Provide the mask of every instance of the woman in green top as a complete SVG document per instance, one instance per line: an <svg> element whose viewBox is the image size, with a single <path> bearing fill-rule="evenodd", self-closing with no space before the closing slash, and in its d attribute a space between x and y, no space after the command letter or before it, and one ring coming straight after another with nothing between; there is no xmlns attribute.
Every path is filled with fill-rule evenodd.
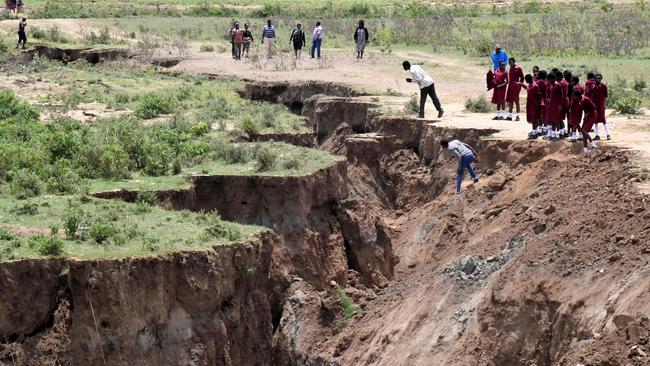
<svg viewBox="0 0 650 366"><path fill-rule="evenodd" d="M301 50L304 46L306 42L305 40L305 36L304 32L300 23L298 23L296 27L292 32L290 37L290 41L293 45L295 55L296 59L300 58Z"/></svg>

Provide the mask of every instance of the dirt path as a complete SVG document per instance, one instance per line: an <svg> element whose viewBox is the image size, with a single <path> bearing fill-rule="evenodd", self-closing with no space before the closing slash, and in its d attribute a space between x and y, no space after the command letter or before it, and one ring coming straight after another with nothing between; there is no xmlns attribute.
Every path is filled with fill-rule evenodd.
<svg viewBox="0 0 650 366"><path fill-rule="evenodd" d="M37 27L46 30L55 26L59 27L59 30L65 35L77 40L82 39L91 31L98 32L99 29L90 21L82 19L28 19L28 27ZM18 20L4 20L0 22L0 29L12 31L17 27Z"/></svg>

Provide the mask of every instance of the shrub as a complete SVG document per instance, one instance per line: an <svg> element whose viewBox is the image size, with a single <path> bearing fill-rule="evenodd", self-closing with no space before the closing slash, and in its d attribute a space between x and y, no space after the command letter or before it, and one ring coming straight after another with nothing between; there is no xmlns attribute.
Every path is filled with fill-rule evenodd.
<svg viewBox="0 0 650 366"><path fill-rule="evenodd" d="M613 106L616 111L621 114L641 114L641 106L642 100L637 94L632 92L628 92L622 96L617 99Z"/></svg>
<svg viewBox="0 0 650 366"><path fill-rule="evenodd" d="M416 95L412 95L406 103L405 101L404 108L404 112L408 114L417 114L419 113L420 105L419 100Z"/></svg>
<svg viewBox="0 0 650 366"><path fill-rule="evenodd" d="M0 120L11 118L14 118L19 121L35 121L39 118L39 114L36 109L26 103L23 103L10 89L0 88Z"/></svg>
<svg viewBox="0 0 650 366"><path fill-rule="evenodd" d="M42 183L38 175L26 169L22 169L11 174L11 182L10 187L12 194L16 196L18 199L22 199L39 196L42 191Z"/></svg>
<svg viewBox="0 0 650 366"><path fill-rule="evenodd" d="M151 206L155 206L159 204L159 200L155 193L150 191L139 191L136 199L136 203L143 204Z"/></svg>
<svg viewBox="0 0 650 366"><path fill-rule="evenodd" d="M23 215L32 216L37 214L38 212L38 207L36 203L32 202L24 202L24 203L17 205L10 210L11 213L18 215Z"/></svg>
<svg viewBox="0 0 650 366"><path fill-rule="evenodd" d="M283 167L286 169L291 170L297 170L301 168L302 164L302 163L297 157L293 156L286 158L283 163Z"/></svg>
<svg viewBox="0 0 650 366"><path fill-rule="evenodd" d="M64 213L62 225L67 239L72 240L84 240L85 234L83 230L82 230L86 223L86 215L84 211L79 207L68 207Z"/></svg>
<svg viewBox="0 0 650 366"><path fill-rule="evenodd" d="M633 85L633 89L637 92L642 93L647 88L647 84L645 80L643 79L635 79Z"/></svg>
<svg viewBox="0 0 650 366"><path fill-rule="evenodd" d="M103 177L109 179L126 179L130 177L129 166L129 156L120 145L110 144L104 147L104 150L101 156L100 167L100 171Z"/></svg>
<svg viewBox="0 0 650 366"><path fill-rule="evenodd" d="M260 127L253 117L248 115L243 117L242 118L239 124L239 127L242 132L249 136L256 135L260 134Z"/></svg>
<svg viewBox="0 0 650 366"><path fill-rule="evenodd" d="M84 39L87 44L108 44L112 43L112 38L109 31L108 27L103 28L105 29L100 30L99 34L97 34L93 31L86 35L85 35Z"/></svg>
<svg viewBox="0 0 650 366"><path fill-rule="evenodd" d="M47 191L54 194L59 193L72 193L76 192L80 179L76 172L70 167L70 162L65 159L61 159L51 166L50 172L50 176L47 181Z"/></svg>
<svg viewBox="0 0 650 366"><path fill-rule="evenodd" d="M258 171L267 171L273 169L276 163L277 157L277 153L273 151L269 148L264 145L257 150L256 155L256 166Z"/></svg>
<svg viewBox="0 0 650 366"><path fill-rule="evenodd" d="M141 98L141 99L135 108L135 116L145 119L154 118L162 114L170 114L173 110L174 104L172 98L168 96L157 94L147 94Z"/></svg>
<svg viewBox="0 0 650 366"><path fill-rule="evenodd" d="M344 290L340 287L338 287L338 292L340 297L340 301L344 314L346 318L350 318L356 314L357 314L359 310L359 306L357 305L346 295Z"/></svg>
<svg viewBox="0 0 650 366"><path fill-rule="evenodd" d="M201 122L192 126L191 129L193 135L199 137L204 135L208 133L210 129L210 128L207 123Z"/></svg>
<svg viewBox="0 0 650 366"><path fill-rule="evenodd" d="M466 111L477 113L485 113L490 112L491 106L487 99L484 95L480 95L480 96L476 98L468 97L465 101L464 107Z"/></svg>
<svg viewBox="0 0 650 366"><path fill-rule="evenodd" d="M59 256L63 254L63 241L54 235L47 236L39 235L32 239L36 247L39 254L46 256Z"/></svg>
<svg viewBox="0 0 650 366"><path fill-rule="evenodd" d="M214 50L214 46L207 44L202 44L200 47L200 52L213 52Z"/></svg>
<svg viewBox="0 0 650 366"><path fill-rule="evenodd" d="M0 228L0 240L7 241L11 241L16 239L15 235L12 233L4 229Z"/></svg>
<svg viewBox="0 0 650 366"><path fill-rule="evenodd" d="M94 223L90 226L89 235L96 243L101 244L112 237L118 234L119 230L112 225L103 223L98 221Z"/></svg>
<svg viewBox="0 0 650 366"><path fill-rule="evenodd" d="M247 145L239 144L226 144L221 147L221 151L219 152L221 156L227 164L247 163L250 159L250 150Z"/></svg>
<svg viewBox="0 0 650 366"><path fill-rule="evenodd" d="M226 239L232 241L241 239L243 235L239 227L235 224L223 221L218 214L213 213L204 215L205 220L208 225L206 232L212 237L219 239Z"/></svg>
<svg viewBox="0 0 650 366"><path fill-rule="evenodd" d="M169 146L163 143L150 142L146 144L144 156L142 163L142 170L146 175L153 176L162 176L167 174L169 170L169 166L172 159L172 152Z"/></svg>

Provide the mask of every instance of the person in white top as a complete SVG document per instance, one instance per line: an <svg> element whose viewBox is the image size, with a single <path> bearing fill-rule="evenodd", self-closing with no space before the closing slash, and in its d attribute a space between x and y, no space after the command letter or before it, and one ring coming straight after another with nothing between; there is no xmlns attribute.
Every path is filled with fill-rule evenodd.
<svg viewBox="0 0 650 366"><path fill-rule="evenodd" d="M321 46L324 34L324 31L321 25L321 21L318 21L312 35L312 45L310 54L312 59L316 56L320 59L321 57Z"/></svg>
<svg viewBox="0 0 650 366"><path fill-rule="evenodd" d="M449 153L458 159L458 165L456 185L456 194L460 194L462 181L464 177L464 172L466 168L469 172L475 184L479 181L479 180L471 165L472 162L477 159L478 155L474 149L469 145L458 140L446 141L448 140L441 140L440 145Z"/></svg>
<svg viewBox="0 0 650 366"><path fill-rule="evenodd" d="M443 116L444 112L435 91L435 85L433 80L419 65L411 65L409 61L405 61L402 63L404 70L410 71L412 77L405 80L408 82L413 82L417 83L420 89L420 101L419 118L424 118L424 113L427 96L430 96L435 107L438 112L438 119Z"/></svg>

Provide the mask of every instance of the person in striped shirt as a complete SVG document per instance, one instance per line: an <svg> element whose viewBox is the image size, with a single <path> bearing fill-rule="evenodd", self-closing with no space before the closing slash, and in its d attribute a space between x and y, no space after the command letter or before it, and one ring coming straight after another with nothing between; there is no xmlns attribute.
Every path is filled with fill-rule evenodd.
<svg viewBox="0 0 650 366"><path fill-rule="evenodd" d="M455 194L461 194L461 186L464 176L465 168L469 171L474 183L477 183L479 180L477 175L472 168L471 164L478 156L475 150L469 145L458 140L454 140L450 141L441 139L440 144L449 153L458 159L458 165L456 185L456 189Z"/></svg>
<svg viewBox="0 0 650 366"><path fill-rule="evenodd" d="M266 46L267 60L272 58L274 40L276 36L275 33L275 29L273 25L271 19L267 20L267 25L263 28L262 39L262 43Z"/></svg>

